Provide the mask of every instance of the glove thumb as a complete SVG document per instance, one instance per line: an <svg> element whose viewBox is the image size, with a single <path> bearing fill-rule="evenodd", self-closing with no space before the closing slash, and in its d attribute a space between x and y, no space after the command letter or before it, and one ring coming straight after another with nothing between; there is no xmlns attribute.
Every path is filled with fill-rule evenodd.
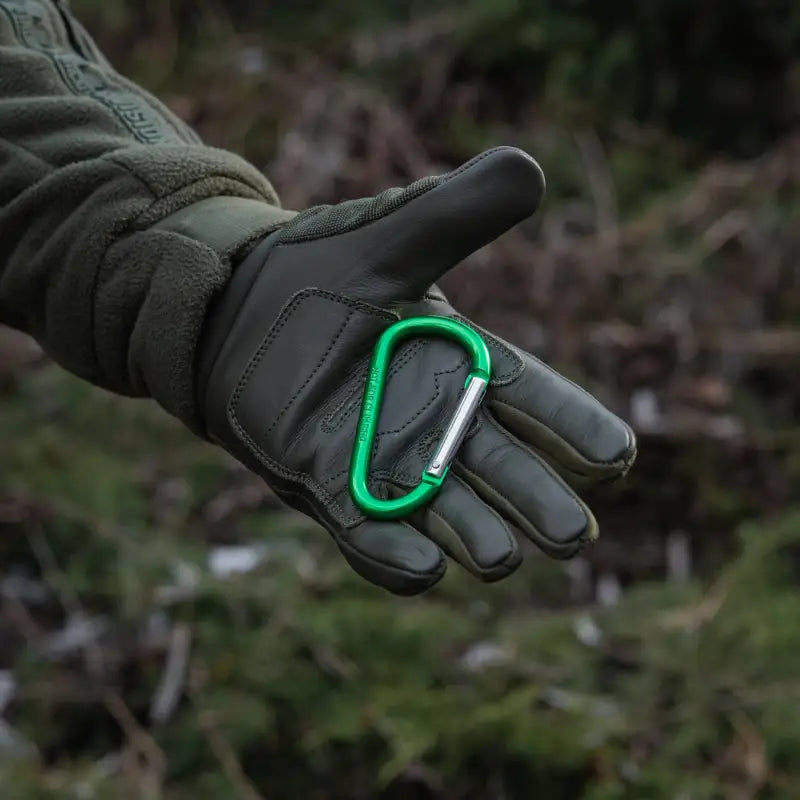
<svg viewBox="0 0 800 800"><path fill-rule="evenodd" d="M435 178L427 178L382 200L397 208L365 227L352 237L351 243L363 258L355 259L372 273L367 282L374 291L377 284L385 288L386 300L407 301L418 299L438 279L465 258L535 212L544 194L545 182L542 170L533 158L521 150L511 147L500 147L484 152L451 173ZM357 277L363 284L364 274Z"/></svg>

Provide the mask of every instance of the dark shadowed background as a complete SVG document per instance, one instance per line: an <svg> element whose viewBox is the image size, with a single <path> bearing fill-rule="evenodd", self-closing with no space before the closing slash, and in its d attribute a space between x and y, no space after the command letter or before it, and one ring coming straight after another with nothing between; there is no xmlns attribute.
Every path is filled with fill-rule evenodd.
<svg viewBox="0 0 800 800"><path fill-rule="evenodd" d="M630 476L618 485L588 492L602 527L598 545L566 565L529 551L522 569L502 584L482 586L453 566L442 584L423 598L396 600L350 574L325 534L279 506L262 484L148 403L122 400L83 384L47 362L27 339L0 329L0 795L5 799L210 798L320 800L715 799L800 798L800 422L800 4L752 0L623 0L601 4L583 0L274 0L73 0L72 6L118 69L152 90L213 144L242 153L270 176L288 208L361 196L451 168L493 144L517 144L537 156L549 180L542 213L458 269L443 283L456 306L586 385L638 429L641 456Z"/></svg>

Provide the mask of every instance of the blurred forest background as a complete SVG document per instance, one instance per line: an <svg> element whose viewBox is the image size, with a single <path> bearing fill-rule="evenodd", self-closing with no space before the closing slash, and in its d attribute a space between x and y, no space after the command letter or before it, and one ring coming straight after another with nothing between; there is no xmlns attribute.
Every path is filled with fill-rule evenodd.
<svg viewBox="0 0 800 800"><path fill-rule="evenodd" d="M488 146L515 143L536 155L548 177L548 195L539 217L473 258L444 283L456 306L588 386L636 427L641 441L640 461L625 482L588 493L601 523L601 540L578 560L563 565L532 552L511 580L483 587L452 566L442 584L423 598L396 600L351 575L326 535L279 506L262 485L148 403L122 400L82 384L47 362L28 340L5 331L0 336L0 790L3 800L141 798L515 800L520 798L696 800L800 797L800 369L800 5L793 2L653 0L381 0L73 0L72 7L119 70L151 89L214 144L242 153L269 174L289 208L359 196L453 167Z"/></svg>

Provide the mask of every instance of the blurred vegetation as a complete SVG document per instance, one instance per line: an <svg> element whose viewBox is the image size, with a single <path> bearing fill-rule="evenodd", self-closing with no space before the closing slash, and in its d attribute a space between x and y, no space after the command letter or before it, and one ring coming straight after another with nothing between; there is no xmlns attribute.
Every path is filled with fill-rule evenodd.
<svg viewBox="0 0 800 800"><path fill-rule="evenodd" d="M650 0L599 4L581 0L440 0L427 2L187 0L72 0L73 8L120 70L153 90L213 144L238 151L266 170L290 208L361 195L455 165L484 147L512 142L533 151L548 175L548 199L538 218L471 261L446 286L456 305L586 384L637 426L641 459L624 483L587 493L602 523L601 541L578 561L559 565L531 551L519 572L498 585L482 586L452 566L442 584L423 598L395 600L352 576L322 532L277 504L263 485L147 403L119 399L84 385L43 360L30 344L5 333L0 339L0 781L3 798L270 798L470 800L474 798L788 800L800 795L799 629L800 339L800 7L790 2Z"/></svg>

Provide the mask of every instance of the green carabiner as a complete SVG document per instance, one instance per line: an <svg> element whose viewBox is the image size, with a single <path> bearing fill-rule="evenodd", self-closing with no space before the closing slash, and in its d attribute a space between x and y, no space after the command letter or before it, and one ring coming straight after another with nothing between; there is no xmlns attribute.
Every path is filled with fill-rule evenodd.
<svg viewBox="0 0 800 800"><path fill-rule="evenodd" d="M353 500L366 516L379 519L392 519L407 515L433 498L440 488L454 457L483 398L491 377L491 355L482 337L468 325L446 317L424 316L404 319L390 326L381 336L372 354L350 466L350 489ZM436 335L452 339L464 346L472 357L472 369L467 378L459 403L435 452L423 471L420 483L406 495L393 499L377 499L369 490L367 484L374 439L379 419L384 390L393 351L399 342L410 337L425 334Z"/></svg>

